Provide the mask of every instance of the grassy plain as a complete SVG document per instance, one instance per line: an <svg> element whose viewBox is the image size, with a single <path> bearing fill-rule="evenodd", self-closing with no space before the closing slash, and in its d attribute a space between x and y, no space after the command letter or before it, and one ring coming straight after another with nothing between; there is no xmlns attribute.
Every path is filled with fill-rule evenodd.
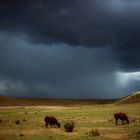
<svg viewBox="0 0 140 140"><path fill-rule="evenodd" d="M135 104L124 104L120 105L116 104L100 104L86 105L64 106L26 106L6 107L0 107L0 118L2 122L0 124L0 140L136 140L140 139L140 102ZM114 121L113 114L120 111L128 114L130 121L130 125L121 125L121 120L117 126L116 126ZM45 128L44 122L44 118L46 115L55 116L61 124L61 128L50 128L52 127ZM73 120L75 123L75 127L72 133L65 132L63 125L68 120ZM92 137L88 135L89 131L93 130L98 129L101 136ZM20 120L20 124L15 123L16 120Z"/></svg>

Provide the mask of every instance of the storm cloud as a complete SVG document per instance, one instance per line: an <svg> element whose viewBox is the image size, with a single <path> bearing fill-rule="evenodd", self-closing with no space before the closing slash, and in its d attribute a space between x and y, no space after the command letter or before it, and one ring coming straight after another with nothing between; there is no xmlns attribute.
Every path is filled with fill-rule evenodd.
<svg viewBox="0 0 140 140"><path fill-rule="evenodd" d="M130 78L125 83L132 80L134 84L125 90L121 81L126 72L132 77L134 72L140 70L140 59L139 55L140 49L140 42L139 38L140 34L140 1L138 0L90 0L85 1L81 0L30 0L19 1L17 0L1 0L0 3L0 79L0 90L1 94L9 94L21 96L37 96L63 98L113 98L127 94L133 90L138 90L137 78Z"/></svg>
<svg viewBox="0 0 140 140"><path fill-rule="evenodd" d="M115 57L112 55L116 53L114 53L111 47L101 49L97 48L87 48L79 46L75 47L70 46L65 44L54 45L50 47L45 45L33 45L23 39L13 35L11 36L5 33L5 37L1 38L1 42L4 42L0 53L1 58L0 63L1 70L0 71L2 91L9 95L9 90L12 95L22 92L19 96L21 96L24 92L24 96L29 94L36 96L42 96L62 98L88 98L92 97L103 98L105 93L107 92L107 95L110 96L111 91L117 92L116 84L117 84L115 76L113 73L116 69ZM108 84L112 84L112 87L109 87ZM2 41L6 39L8 41ZM12 41L12 47L10 46Z"/></svg>
<svg viewBox="0 0 140 140"><path fill-rule="evenodd" d="M69 44L73 46L80 46L97 47L113 46L117 50L120 57L120 61L122 61L122 67L127 69L127 67L130 69L139 69L139 66L137 64L140 60L137 56L138 54L140 42L139 38L140 34L140 20L139 16L140 12L140 1L136 0L130 1L132 0L89 0L85 1L79 0L70 0L72 1L64 0L34 0L36 1L28 0L23 1L13 0L14 1L6 0L2 0L0 4L0 29L12 32L22 32L30 35L30 40L35 43L64 43Z"/></svg>

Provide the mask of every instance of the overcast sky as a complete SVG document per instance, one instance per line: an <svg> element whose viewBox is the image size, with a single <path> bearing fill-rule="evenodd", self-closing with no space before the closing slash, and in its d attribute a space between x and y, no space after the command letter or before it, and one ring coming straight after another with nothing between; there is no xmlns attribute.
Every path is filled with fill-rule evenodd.
<svg viewBox="0 0 140 140"><path fill-rule="evenodd" d="M58 0L1 0L0 3L0 95L6 95L22 97L35 97L58 98L78 98L82 99L103 98L119 98L140 90L140 10L140 0Z"/></svg>

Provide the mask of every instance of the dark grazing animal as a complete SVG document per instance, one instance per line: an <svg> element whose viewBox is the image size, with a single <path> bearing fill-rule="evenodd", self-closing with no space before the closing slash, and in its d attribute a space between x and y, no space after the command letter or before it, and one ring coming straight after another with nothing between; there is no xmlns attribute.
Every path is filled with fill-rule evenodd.
<svg viewBox="0 0 140 140"><path fill-rule="evenodd" d="M124 113L120 112L119 113L115 113L114 116L116 124L117 126L117 123L118 119L122 120L122 123L123 125L125 120L128 125L129 123L128 116Z"/></svg>
<svg viewBox="0 0 140 140"><path fill-rule="evenodd" d="M54 126L58 126L60 129L60 124L55 117L51 116L46 116L44 120L45 122L45 126L48 127L48 125L56 127Z"/></svg>

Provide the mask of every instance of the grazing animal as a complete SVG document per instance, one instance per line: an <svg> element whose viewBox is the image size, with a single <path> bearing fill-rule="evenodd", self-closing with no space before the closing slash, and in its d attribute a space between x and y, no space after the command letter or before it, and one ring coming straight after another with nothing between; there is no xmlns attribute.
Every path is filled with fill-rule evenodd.
<svg viewBox="0 0 140 140"><path fill-rule="evenodd" d="M128 125L129 123L128 116L124 113L120 112L119 113L115 113L114 116L116 124L117 126L117 123L118 119L122 120L122 123L123 125L125 120Z"/></svg>
<svg viewBox="0 0 140 140"><path fill-rule="evenodd" d="M54 126L57 125L60 129L60 124L55 117L51 116L46 116L44 120L45 122L46 127L48 127L48 125L56 127Z"/></svg>

